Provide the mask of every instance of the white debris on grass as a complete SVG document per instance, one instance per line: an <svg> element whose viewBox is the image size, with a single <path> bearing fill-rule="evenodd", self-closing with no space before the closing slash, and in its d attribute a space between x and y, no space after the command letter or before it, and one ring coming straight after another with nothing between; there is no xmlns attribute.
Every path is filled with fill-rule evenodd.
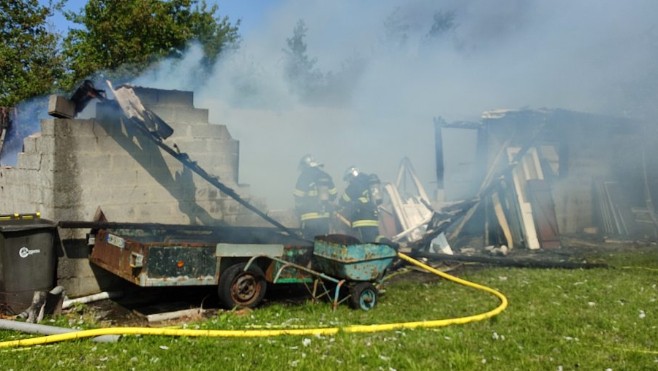
<svg viewBox="0 0 658 371"><path fill-rule="evenodd" d="M639 313L639 317L640 319L644 319L646 316L645 312L642 310L640 310Z"/></svg>
<svg viewBox="0 0 658 371"><path fill-rule="evenodd" d="M501 335L494 331L492 334L492 339L495 340L499 340L503 341L505 340L505 336L503 335Z"/></svg>

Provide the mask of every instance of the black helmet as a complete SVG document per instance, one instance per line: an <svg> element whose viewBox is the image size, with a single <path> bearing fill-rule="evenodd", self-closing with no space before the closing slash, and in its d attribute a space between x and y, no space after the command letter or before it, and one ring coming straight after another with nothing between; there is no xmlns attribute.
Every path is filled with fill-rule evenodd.
<svg viewBox="0 0 658 371"><path fill-rule="evenodd" d="M360 172L358 168L352 165L353 166L348 167L346 171L345 170L344 178L343 176L344 181L349 181L358 176Z"/></svg>
<svg viewBox="0 0 658 371"><path fill-rule="evenodd" d="M299 168L302 169L307 168L318 167L322 166L321 164L316 161L312 155L308 154L305 154L301 159L299 164Z"/></svg>

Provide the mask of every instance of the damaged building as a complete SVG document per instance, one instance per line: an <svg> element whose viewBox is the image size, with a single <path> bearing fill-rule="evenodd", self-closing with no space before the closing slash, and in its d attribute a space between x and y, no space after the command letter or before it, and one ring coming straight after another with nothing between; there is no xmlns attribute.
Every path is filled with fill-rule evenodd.
<svg viewBox="0 0 658 371"><path fill-rule="evenodd" d="M480 246L495 245L532 249L561 247L561 236L584 236L613 240L656 239L656 225L652 194L656 186L656 152L647 139L653 136L646 125L634 120L555 109L532 110L494 110L483 113L481 122L467 122L447 123L439 117L435 119L437 173L444 205L467 199L475 200L462 217L448 228L447 235L453 246L467 246L469 238L478 237Z"/></svg>
<svg viewBox="0 0 658 371"><path fill-rule="evenodd" d="M231 198L181 164L176 158L188 158L205 169L229 189L248 197L250 187L239 183L239 142L231 136L225 125L208 123L208 109L194 107L193 92L133 87L134 92L146 108L171 126L175 133L162 141L178 152L177 157L170 156L129 122L114 100L101 100L95 106L95 119L55 118L40 121L40 131L25 138L15 166L0 167L0 209L5 213L39 213L42 218L56 222L69 221L99 221L216 226L228 225L257 226L265 223ZM69 296L78 296L98 292L104 286L111 285L114 278L88 262L89 248L86 239L89 228L59 228L62 251L58 251L57 284L64 286ZM68 117L57 110L67 101L51 95L50 114L56 117ZM262 204L259 200L248 199L253 203Z"/></svg>

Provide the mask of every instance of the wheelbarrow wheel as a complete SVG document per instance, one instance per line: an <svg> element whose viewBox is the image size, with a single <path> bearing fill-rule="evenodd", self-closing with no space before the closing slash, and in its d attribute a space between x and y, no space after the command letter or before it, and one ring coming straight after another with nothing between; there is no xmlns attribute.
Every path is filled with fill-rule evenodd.
<svg viewBox="0 0 658 371"><path fill-rule="evenodd" d="M354 285L350 287L350 304L352 308L356 309L369 310L375 307L378 298L378 294L377 290L373 284L369 282L362 282Z"/></svg>
<svg viewBox="0 0 658 371"><path fill-rule="evenodd" d="M267 285L262 271L258 266L251 264L246 272L244 269L247 264L241 263L233 265L228 268L221 274L218 289L218 296L223 307L227 309L240 308L252 308L257 306L261 301L265 294Z"/></svg>

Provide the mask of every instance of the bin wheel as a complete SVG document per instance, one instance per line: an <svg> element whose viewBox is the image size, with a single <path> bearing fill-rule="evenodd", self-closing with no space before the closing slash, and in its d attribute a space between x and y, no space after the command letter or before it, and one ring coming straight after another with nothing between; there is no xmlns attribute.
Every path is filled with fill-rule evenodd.
<svg viewBox="0 0 658 371"><path fill-rule="evenodd" d="M252 308L257 306L261 301L265 294L267 285L262 270L254 264L250 265L247 271L244 270L246 263L241 263L230 266L221 274L218 289L218 296L223 307L227 309L240 308Z"/></svg>
<svg viewBox="0 0 658 371"><path fill-rule="evenodd" d="M373 284L369 282L362 282L354 285L350 287L350 304L352 308L356 309L369 310L375 307L378 298L378 294L377 290Z"/></svg>

